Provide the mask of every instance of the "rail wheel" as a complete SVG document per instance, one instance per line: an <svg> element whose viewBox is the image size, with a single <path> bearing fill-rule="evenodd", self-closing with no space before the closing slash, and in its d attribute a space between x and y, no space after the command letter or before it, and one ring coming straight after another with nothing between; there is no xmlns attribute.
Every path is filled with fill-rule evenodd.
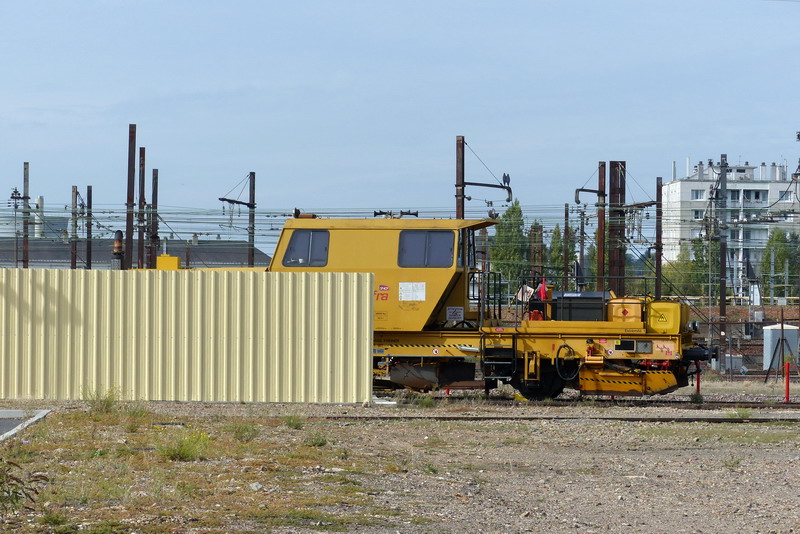
<svg viewBox="0 0 800 534"><path fill-rule="evenodd" d="M523 382L516 378L511 380L511 385L524 397L529 400L538 400L553 399L562 393L567 383L554 370L542 374L539 381L533 382Z"/></svg>

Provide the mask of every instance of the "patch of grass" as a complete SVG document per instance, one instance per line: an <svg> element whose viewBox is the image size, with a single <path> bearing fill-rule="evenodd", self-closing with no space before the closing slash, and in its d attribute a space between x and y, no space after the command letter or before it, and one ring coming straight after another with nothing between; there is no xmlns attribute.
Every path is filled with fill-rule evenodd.
<svg viewBox="0 0 800 534"><path fill-rule="evenodd" d="M235 440L243 443L252 441L260 434L260 430L254 423L246 421L238 421L225 427L226 431L232 434Z"/></svg>
<svg viewBox="0 0 800 534"><path fill-rule="evenodd" d="M323 447L328 444L328 440L323 434L319 432L315 432L307 437L305 441L305 445L306 444L313 447Z"/></svg>
<svg viewBox="0 0 800 534"><path fill-rule="evenodd" d="M126 527L120 522L112 520L107 521L103 521L98 524L91 527L85 531L89 534L118 534L132 531L130 527Z"/></svg>
<svg viewBox="0 0 800 534"><path fill-rule="evenodd" d="M65 515L55 512L49 512L44 514L40 520L40 523L50 526L59 526L64 525L68 523L68 519Z"/></svg>
<svg viewBox="0 0 800 534"><path fill-rule="evenodd" d="M663 439L669 441L689 441L693 439L705 442L714 441L734 443L771 444L785 442L797 442L800 438L793 427L780 427L764 425L757 425L755 429L752 425L726 424L717 424L710 428L651 428L640 431L640 435L649 438Z"/></svg>
<svg viewBox="0 0 800 534"><path fill-rule="evenodd" d="M504 439L501 443L505 445L509 445L526 444L528 443L528 440L524 438L506 438L508 439Z"/></svg>
<svg viewBox="0 0 800 534"><path fill-rule="evenodd" d="M434 475L439 473L439 468L431 463L427 462L429 463L425 463L422 467L422 470L426 473Z"/></svg>
<svg viewBox="0 0 800 534"><path fill-rule="evenodd" d="M439 437L433 436L424 436L422 441L414 444L415 447L419 447L430 448L446 446L447 442Z"/></svg>
<svg viewBox="0 0 800 534"><path fill-rule="evenodd" d="M116 388L111 388L104 390L98 387L95 391L84 387L82 394L83 400L88 404L90 413L95 415L100 414L107 414L111 413L117 409L120 399L120 391Z"/></svg>
<svg viewBox="0 0 800 534"><path fill-rule="evenodd" d="M291 415L287 416L283 417L283 422L285 426L291 429L296 430L302 429L307 418L299 416Z"/></svg>
<svg viewBox="0 0 800 534"><path fill-rule="evenodd" d="M695 392L690 395L690 402L694 404L702 404L704 401L704 396L700 393L695 391Z"/></svg>
<svg viewBox="0 0 800 534"><path fill-rule="evenodd" d="M91 459L101 458L107 456L108 456L109 452L107 449L95 449L91 451L90 452L88 456Z"/></svg>
<svg viewBox="0 0 800 534"><path fill-rule="evenodd" d="M742 460L739 458L732 457L722 461L722 466L731 471L735 470L741 466Z"/></svg>
<svg viewBox="0 0 800 534"><path fill-rule="evenodd" d="M728 418L749 419L752 415L752 410L748 408L740 407L736 407L733 411L728 413L727 416Z"/></svg>
<svg viewBox="0 0 800 534"><path fill-rule="evenodd" d="M164 458L173 461L178 461L187 462L206 459L205 454L209 444L210 440L209 436L204 432L197 430L195 431L183 432L177 435L173 442L160 447L159 451Z"/></svg>

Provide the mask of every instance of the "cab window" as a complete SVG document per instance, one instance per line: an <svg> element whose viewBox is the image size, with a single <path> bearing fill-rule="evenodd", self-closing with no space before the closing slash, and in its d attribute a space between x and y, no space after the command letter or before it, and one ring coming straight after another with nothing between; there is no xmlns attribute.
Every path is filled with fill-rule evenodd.
<svg viewBox="0 0 800 534"><path fill-rule="evenodd" d="M319 267L327 265L328 257L329 231L325 230L293 230L287 249L282 262L284 266L291 267Z"/></svg>
<svg viewBox="0 0 800 534"><path fill-rule="evenodd" d="M454 248L454 232L447 230L405 230L400 232L398 262L399 267L422 268L445 268L453 266Z"/></svg>

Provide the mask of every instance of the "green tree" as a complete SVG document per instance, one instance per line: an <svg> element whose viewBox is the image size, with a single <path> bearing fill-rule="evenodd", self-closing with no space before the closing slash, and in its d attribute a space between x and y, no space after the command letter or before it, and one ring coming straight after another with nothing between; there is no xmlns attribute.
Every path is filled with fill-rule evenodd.
<svg viewBox="0 0 800 534"><path fill-rule="evenodd" d="M693 240L691 245L692 255L692 264L690 272L690 279L692 283L692 287L697 290L697 294L708 297L712 302L716 301L716 297L719 291L720 253L720 248L719 241L715 239L710 240L699 238Z"/></svg>
<svg viewBox="0 0 800 534"><path fill-rule="evenodd" d="M670 294L678 296L697 295L701 294L702 290L702 286L698 282L698 275L692 270L696 267L691 259L690 247L685 243L681 243L677 259L671 262L664 262L663 271L663 275L667 282L664 288L665 294Z"/></svg>
<svg viewBox="0 0 800 534"><path fill-rule="evenodd" d="M771 281L777 287L783 286L786 261L789 261L790 278L797 274L798 248L798 244L800 240L796 234L787 235L786 231L778 229L774 229L770 232L760 267L762 284L766 294L768 294L770 283L770 279L772 256L772 251L774 251L774 262L775 278ZM775 292L775 296L784 294L783 287ZM790 294L794 294L794 289L792 286Z"/></svg>
<svg viewBox="0 0 800 534"><path fill-rule="evenodd" d="M569 271L571 277L574 263L576 259L576 253L575 249L578 237L576 228L570 228L567 240L565 241L560 226L556 225L553 230L550 245L548 249L548 259L546 272L548 283L552 283L556 289L561 289L563 278L564 257L566 254ZM574 286L574 281L571 281L570 286Z"/></svg>
<svg viewBox="0 0 800 534"><path fill-rule="evenodd" d="M490 247L490 255L493 268L501 273L503 279L509 282L510 286L514 286L522 278L528 275L529 267L529 241L526 233L524 220L519 201L515 199L511 206L505 211L495 229L495 234Z"/></svg>

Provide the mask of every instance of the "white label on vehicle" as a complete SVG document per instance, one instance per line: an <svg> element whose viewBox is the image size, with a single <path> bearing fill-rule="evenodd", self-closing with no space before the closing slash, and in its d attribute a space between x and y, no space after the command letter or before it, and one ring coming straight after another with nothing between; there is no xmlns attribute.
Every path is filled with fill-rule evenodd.
<svg viewBox="0 0 800 534"><path fill-rule="evenodd" d="M464 307L447 307L447 321L454 321L459 322L464 320Z"/></svg>
<svg viewBox="0 0 800 534"><path fill-rule="evenodd" d="M399 301L426 301L426 282L399 282Z"/></svg>

